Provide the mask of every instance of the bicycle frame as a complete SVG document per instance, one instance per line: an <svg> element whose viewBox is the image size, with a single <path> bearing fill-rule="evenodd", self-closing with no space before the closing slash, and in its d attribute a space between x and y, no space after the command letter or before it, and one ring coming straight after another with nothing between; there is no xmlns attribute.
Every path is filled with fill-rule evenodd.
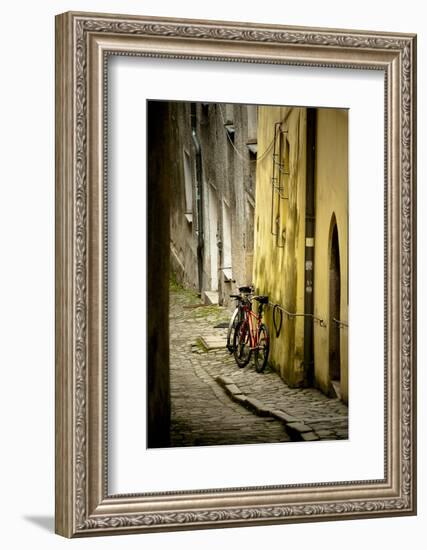
<svg viewBox="0 0 427 550"><path fill-rule="evenodd" d="M243 287L239 288L240 294L236 295L231 294L230 297L237 300L236 307L231 317L228 330L226 347L232 354L233 350L233 346L231 342L232 337L233 333L233 327L235 327L236 323L243 321L244 317L244 304L249 300L249 296L252 291L252 287ZM251 290L248 292L245 290Z"/></svg>
<svg viewBox="0 0 427 550"><path fill-rule="evenodd" d="M261 324L262 320L262 305L259 306L260 308L259 314L254 313L249 302L243 305L244 316L248 323L249 327L250 342L250 346L251 350L257 349L258 345L258 336L259 328Z"/></svg>

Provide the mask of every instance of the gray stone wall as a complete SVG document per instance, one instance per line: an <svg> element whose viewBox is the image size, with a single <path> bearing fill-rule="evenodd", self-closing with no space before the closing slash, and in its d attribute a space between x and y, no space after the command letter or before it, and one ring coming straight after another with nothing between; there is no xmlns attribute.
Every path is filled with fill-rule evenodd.
<svg viewBox="0 0 427 550"><path fill-rule="evenodd" d="M230 304L229 294L234 292L238 286L251 283L252 272L256 159L256 107L236 104L209 104L197 103L195 111L195 134L200 144L201 166L200 188L201 196L203 242L201 295L215 299L216 293L219 304ZM172 140L170 195L171 203L170 217L171 231L171 267L177 280L188 287L199 289L197 242L198 230L196 150L192 136L191 113L191 104L183 102L170 102L170 133ZM191 178L191 194L188 183ZM248 147L249 143L252 148L252 153ZM191 213L189 207L191 201Z"/></svg>
<svg viewBox="0 0 427 550"><path fill-rule="evenodd" d="M169 107L169 123L171 142L170 175L169 187L170 201L170 218L171 240L170 244L171 268L178 282L194 289L198 288L197 259L197 239L196 232L197 226L195 196L195 169L193 145L191 136L190 115L190 103L179 103L170 102ZM192 179L192 194L190 199L191 209L194 219L188 214L187 201L185 190L185 157L189 160L189 167L190 173L186 176Z"/></svg>

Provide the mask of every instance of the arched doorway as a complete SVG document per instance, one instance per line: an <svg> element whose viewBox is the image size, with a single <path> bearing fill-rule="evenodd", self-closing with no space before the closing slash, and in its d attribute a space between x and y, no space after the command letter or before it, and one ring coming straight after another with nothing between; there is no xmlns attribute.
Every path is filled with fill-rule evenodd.
<svg viewBox="0 0 427 550"><path fill-rule="evenodd" d="M341 377L340 370L340 325L333 320L340 320L341 281L340 272L340 258L338 232L335 217L332 222L329 275L329 375L332 387L332 391L340 398L340 381Z"/></svg>

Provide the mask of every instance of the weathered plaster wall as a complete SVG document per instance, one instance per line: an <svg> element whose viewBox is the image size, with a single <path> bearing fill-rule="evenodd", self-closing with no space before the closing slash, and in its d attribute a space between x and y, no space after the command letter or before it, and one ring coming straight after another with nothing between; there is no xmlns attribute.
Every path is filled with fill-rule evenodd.
<svg viewBox="0 0 427 550"><path fill-rule="evenodd" d="M172 151L168 164L169 190L171 203L170 216L171 238L171 267L178 281L187 287L196 289L198 285L197 258L197 238L196 234L197 220L195 215L196 209L194 187L192 193L192 203L193 219L191 223L185 215L187 209L185 187L184 155L187 154L190 161L189 165L193 186L195 179L194 148L191 137L190 114L190 103L182 103L168 102L170 113L169 124ZM154 150L149 154L155 154Z"/></svg>
<svg viewBox="0 0 427 550"><path fill-rule="evenodd" d="M256 137L256 116L254 136L249 135L254 132L254 119L249 129L248 106L236 104L208 104L198 103L196 107L196 132L201 147L203 231L203 291L218 290L219 304L230 304L229 294L235 292L238 286L250 284L252 280L253 234L255 179L255 157L251 157L247 144L249 138ZM171 205L171 258L172 268L179 281L188 287L198 288L197 253L197 223L195 150L191 134L191 103L171 102L171 116L170 120L173 149L170 171ZM184 151L188 154L193 182L193 219L190 223L186 214ZM231 123L234 128L233 145L227 134L224 123ZM231 281L228 272L222 270L231 263Z"/></svg>
<svg viewBox="0 0 427 550"><path fill-rule="evenodd" d="M315 374L316 381L323 391L330 392L329 368L329 327L331 322L329 308L329 274L331 247L331 221L334 214L337 223L340 257L341 292L340 309L340 320L348 322L348 111L340 109L317 109L316 166L316 191L315 195L316 207L315 256L315 315L327 320L328 328L322 328L316 322L314 328ZM341 389L344 401L348 401L348 327L341 327L340 334Z"/></svg>
<svg viewBox="0 0 427 550"><path fill-rule="evenodd" d="M260 107L258 115L258 157L255 218L254 279L257 292L268 294L271 302L278 303L290 312L304 312L304 221L305 199L306 147L306 109L279 107ZM303 346L304 324L303 317L284 318L279 338L273 332L272 311L269 307L265 313L265 319L270 331L271 340L270 361L273 366L290 385L298 385L303 382ZM273 220L271 217L272 207L273 147L275 122L282 122L283 140L289 140L289 159L283 151L279 160L290 175L285 175L283 195L288 198L279 198L278 193L274 191ZM279 233L277 237L271 234L271 225L273 221L273 232ZM268 153L263 156L263 152L269 149Z"/></svg>
<svg viewBox="0 0 427 550"><path fill-rule="evenodd" d="M258 156L255 219L254 278L257 292L268 294L271 302L279 304L291 313L304 313L306 151L307 112L304 108L260 107L258 119ZM340 297L340 321L348 322L348 115L346 110L317 109L317 121L315 159L314 315L326 321L326 327L322 327L319 322L314 321L314 348L315 382L326 394L331 392L329 369L329 329L331 321L329 307L329 287L331 248L331 221L334 214L337 223L340 255L341 292ZM304 367L304 317L283 317L283 325L279 337L274 332L271 307L265 312L265 320L270 330L271 342L270 360L272 365L290 385L303 385L307 383ZM280 152L278 140L275 147L280 154L277 159L288 174L283 178L285 199L280 199L276 190L272 203L273 146L263 158L262 152L268 150L274 138L274 127L276 122L281 122L283 148ZM340 354L341 388L344 402L348 400L348 327L341 326L340 331Z"/></svg>

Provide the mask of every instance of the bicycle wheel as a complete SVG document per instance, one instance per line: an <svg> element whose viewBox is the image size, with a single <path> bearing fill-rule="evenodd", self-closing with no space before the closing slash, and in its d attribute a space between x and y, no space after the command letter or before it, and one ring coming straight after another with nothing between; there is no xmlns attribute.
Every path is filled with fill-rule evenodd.
<svg viewBox="0 0 427 550"><path fill-rule="evenodd" d="M267 325L261 324L258 331L258 345L255 351L255 358L254 356L256 371L260 373L264 370L267 364L269 352L269 335Z"/></svg>
<svg viewBox="0 0 427 550"><path fill-rule="evenodd" d="M234 351L234 338L235 330L239 321L239 310L237 307L234 311L229 324L227 336L227 341L226 346L231 355Z"/></svg>
<svg viewBox="0 0 427 550"><path fill-rule="evenodd" d="M246 321L242 321L237 324L234 335L233 348L233 352L236 363L241 368L245 367L248 363L251 357L250 337L249 326Z"/></svg>

